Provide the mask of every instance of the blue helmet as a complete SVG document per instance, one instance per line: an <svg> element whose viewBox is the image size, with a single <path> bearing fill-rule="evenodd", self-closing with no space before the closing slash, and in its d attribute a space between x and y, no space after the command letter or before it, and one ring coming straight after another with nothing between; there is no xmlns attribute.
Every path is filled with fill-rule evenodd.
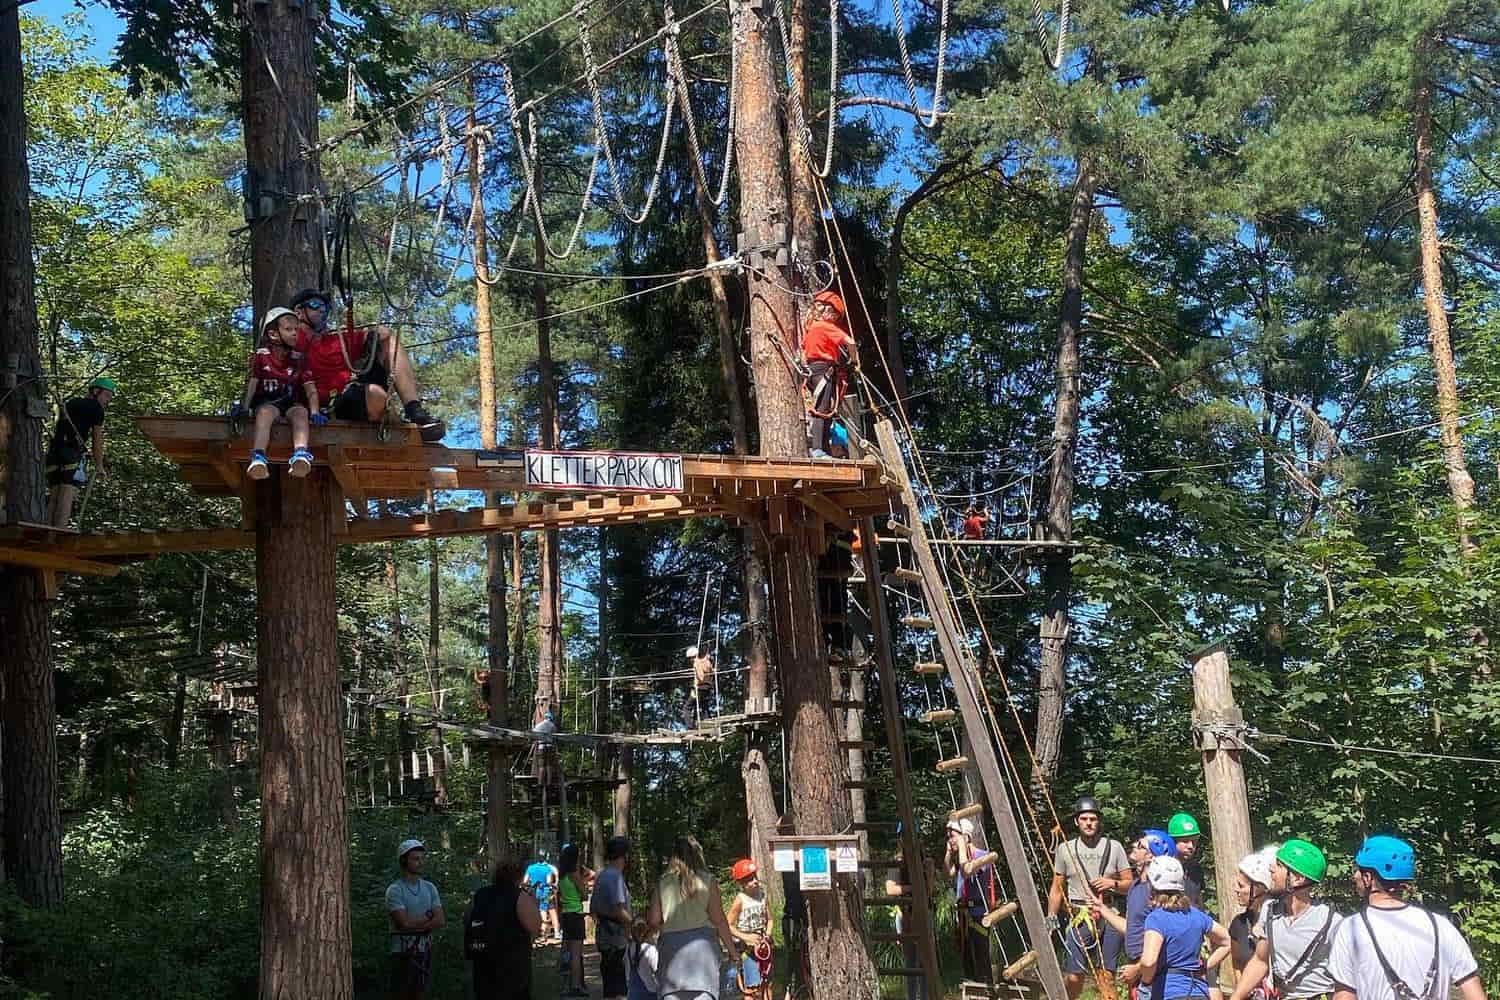
<svg viewBox="0 0 1500 1000"><path fill-rule="evenodd" d="M1148 829L1143 831L1142 838L1151 854L1155 857L1175 857L1177 848L1175 839L1165 831L1158 829Z"/></svg>
<svg viewBox="0 0 1500 1000"><path fill-rule="evenodd" d="M1355 862L1357 867L1375 872L1384 880L1396 882L1412 880L1415 876L1415 857L1413 847L1402 839L1387 835L1376 835L1366 839L1356 855Z"/></svg>

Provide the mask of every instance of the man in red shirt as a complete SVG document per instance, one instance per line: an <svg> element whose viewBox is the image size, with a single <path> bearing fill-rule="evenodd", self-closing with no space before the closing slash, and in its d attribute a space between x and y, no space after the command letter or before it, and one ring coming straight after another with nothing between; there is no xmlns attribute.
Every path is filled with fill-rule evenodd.
<svg viewBox="0 0 1500 1000"><path fill-rule="evenodd" d="M985 530L989 523L990 515L988 508L970 505L965 512L962 526L965 539L970 540L978 540L983 538Z"/></svg>
<svg viewBox="0 0 1500 1000"><path fill-rule="evenodd" d="M329 324L333 302L327 293L310 289L298 293L290 303L305 327L297 348L303 364L315 387L316 397L327 412L336 419L380 421L386 410L388 381L404 403L403 414L406 421L419 427L423 441L441 441L446 427L425 410L413 376L410 359L389 328L382 325L368 328L334 329Z"/></svg>
<svg viewBox="0 0 1500 1000"><path fill-rule="evenodd" d="M828 458L828 429L847 384L848 370L854 359L855 340L848 330L844 302L838 294L829 289L815 295L801 345L803 360L809 370L805 383L810 400L808 431L809 455L814 458Z"/></svg>

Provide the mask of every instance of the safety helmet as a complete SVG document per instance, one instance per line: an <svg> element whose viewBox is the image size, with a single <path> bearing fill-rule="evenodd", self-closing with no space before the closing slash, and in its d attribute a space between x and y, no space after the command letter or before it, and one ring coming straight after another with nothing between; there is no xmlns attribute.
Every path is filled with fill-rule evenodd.
<svg viewBox="0 0 1500 1000"><path fill-rule="evenodd" d="M975 826L971 818L966 817L955 819L950 819L946 825L945 832L951 830L971 839L975 836L976 830Z"/></svg>
<svg viewBox="0 0 1500 1000"><path fill-rule="evenodd" d="M1201 832L1197 821L1190 815L1186 813L1176 813L1169 821L1167 831L1175 838L1200 836Z"/></svg>
<svg viewBox="0 0 1500 1000"><path fill-rule="evenodd" d="M118 383L114 379L104 376L94 378L90 384L90 389L104 389L113 393L118 392Z"/></svg>
<svg viewBox="0 0 1500 1000"><path fill-rule="evenodd" d="M739 882L757 875L758 867L752 859L746 858L736 861L732 867L731 875L734 881Z"/></svg>
<svg viewBox="0 0 1500 1000"><path fill-rule="evenodd" d="M1176 844L1174 839L1165 831L1158 829L1148 829L1143 831L1141 838L1145 843L1149 851L1154 857L1175 856L1176 852Z"/></svg>
<svg viewBox="0 0 1500 1000"><path fill-rule="evenodd" d="M320 299L331 306L332 298L329 293L316 289L308 288L300 291L292 298L290 305L293 310L299 308L312 299Z"/></svg>
<svg viewBox="0 0 1500 1000"><path fill-rule="evenodd" d="M814 295L814 302L824 304L835 310L841 317L847 314L844 301L839 294L831 290L825 290Z"/></svg>
<svg viewBox="0 0 1500 1000"><path fill-rule="evenodd" d="M1405 841L1391 835L1376 835L1367 838L1356 855L1355 862L1357 867L1372 871L1386 881L1409 881L1415 877L1415 857L1413 847Z"/></svg>
<svg viewBox="0 0 1500 1000"><path fill-rule="evenodd" d="M1160 856L1152 859L1146 869L1146 878L1152 889L1158 891L1176 891L1180 892L1185 890L1185 874L1182 864L1177 858L1170 856Z"/></svg>
<svg viewBox="0 0 1500 1000"><path fill-rule="evenodd" d="M425 851L425 845L422 841L413 838L405 840L401 843L398 849L398 862L403 861L406 855L413 850L420 849Z"/></svg>
<svg viewBox="0 0 1500 1000"><path fill-rule="evenodd" d="M699 655L699 647L695 645L687 648L686 653L686 657L689 659L696 659Z"/></svg>
<svg viewBox="0 0 1500 1000"><path fill-rule="evenodd" d="M1252 853L1244 857L1237 866L1240 873L1247 879L1266 888L1270 888L1272 864L1275 859L1276 847L1267 847Z"/></svg>
<svg viewBox="0 0 1500 1000"><path fill-rule="evenodd" d="M278 306L268 310L261 323L261 329L263 333L270 328L283 316L291 316L295 318L295 313L291 309L284 307Z"/></svg>
<svg viewBox="0 0 1500 1000"><path fill-rule="evenodd" d="M1289 870L1301 875L1313 882L1322 882L1327 870L1327 861L1323 852L1310 842L1299 839L1290 839L1276 852L1276 859Z"/></svg>
<svg viewBox="0 0 1500 1000"><path fill-rule="evenodd" d="M1098 800L1091 796L1082 796L1076 801L1072 816L1075 820L1084 813L1092 812L1097 815L1101 815L1101 809Z"/></svg>

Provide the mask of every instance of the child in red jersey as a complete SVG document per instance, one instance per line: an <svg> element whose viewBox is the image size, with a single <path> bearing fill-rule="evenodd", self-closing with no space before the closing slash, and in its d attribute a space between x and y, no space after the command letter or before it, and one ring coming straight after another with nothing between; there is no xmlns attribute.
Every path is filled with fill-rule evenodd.
<svg viewBox="0 0 1500 1000"><path fill-rule="evenodd" d="M848 330L843 299L836 293L827 289L815 296L801 345L803 359L809 370L805 383L809 398L808 446L810 457L829 458L828 428L847 385L849 364L853 359L855 340Z"/></svg>
<svg viewBox="0 0 1500 1000"><path fill-rule="evenodd" d="M316 410L298 400L299 393L305 393L311 402L310 383L294 350L300 331L300 323L292 310L276 306L268 312L262 325L262 341L250 360L250 369L241 409L254 414L255 426L252 454L246 472L252 479L265 479L270 473L265 451L272 426L278 418L286 418L292 425L294 450L289 463L290 476L305 477L312 467L312 456L308 449L310 413ZM315 420L321 424L327 419L318 414Z"/></svg>

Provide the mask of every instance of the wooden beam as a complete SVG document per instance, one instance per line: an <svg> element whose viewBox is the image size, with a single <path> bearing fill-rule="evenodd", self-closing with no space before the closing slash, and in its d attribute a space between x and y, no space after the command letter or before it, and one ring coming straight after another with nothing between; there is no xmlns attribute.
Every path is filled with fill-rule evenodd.
<svg viewBox="0 0 1500 1000"><path fill-rule="evenodd" d="M47 549L41 549L0 546L0 563L31 567L39 570L55 572L59 571L108 577L116 576L121 570L121 566L83 559Z"/></svg>
<svg viewBox="0 0 1500 1000"><path fill-rule="evenodd" d="M797 493L797 498L802 504L841 531L848 532L853 530L854 522L846 510L819 493ZM823 550L820 548L815 548L815 552Z"/></svg>
<svg viewBox="0 0 1500 1000"><path fill-rule="evenodd" d="M953 609L925 531L918 516L919 508L894 431L887 419L877 421L876 431L884 461L897 479L910 528L910 543L918 568L923 574L922 590L951 679L969 739L969 754L980 777L1021 909L1030 942L1036 950L1039 977L1049 1000L1066 1000L1061 966L1053 948L1040 893L1033 875L1020 824L1011 805L1010 795L976 691L981 676ZM867 570L868 575L878 580L878 570Z"/></svg>
<svg viewBox="0 0 1500 1000"><path fill-rule="evenodd" d="M368 499L360 488L356 468L345 456L343 446L334 444L327 447L328 463L346 500L353 505L355 518L365 518L368 513Z"/></svg>

